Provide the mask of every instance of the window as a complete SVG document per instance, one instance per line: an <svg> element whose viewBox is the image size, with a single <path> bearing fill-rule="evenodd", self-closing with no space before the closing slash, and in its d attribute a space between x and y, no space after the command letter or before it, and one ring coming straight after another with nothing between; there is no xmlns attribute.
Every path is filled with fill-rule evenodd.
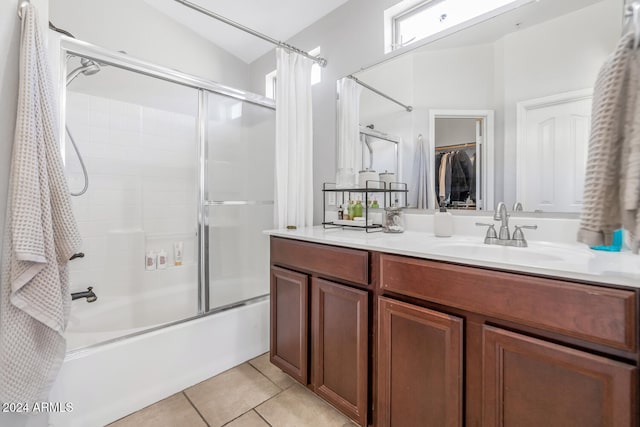
<svg viewBox="0 0 640 427"><path fill-rule="evenodd" d="M434 37L438 34L447 34L452 32L498 15L533 0L484 0L480 1L474 0L404 0L385 11L385 54L389 52L430 37Z"/></svg>
<svg viewBox="0 0 640 427"><path fill-rule="evenodd" d="M319 63L315 63L312 65L311 74L311 85L314 85L320 82L321 82L322 76L322 68L317 64ZM309 52L310 55L315 56L320 56L321 51L319 46L314 49L310 51Z"/></svg>
<svg viewBox="0 0 640 427"><path fill-rule="evenodd" d="M276 80L277 70L274 70L266 75L265 76L265 96L268 98L275 99L276 89ZM317 63L313 63L311 70L311 84L312 86L320 82L322 78L322 69ZM319 56L321 52L319 46L308 52L311 56Z"/></svg>
<svg viewBox="0 0 640 427"><path fill-rule="evenodd" d="M272 72L268 73L265 77L265 96L268 98L275 99L276 89L276 80L277 70L273 70Z"/></svg>

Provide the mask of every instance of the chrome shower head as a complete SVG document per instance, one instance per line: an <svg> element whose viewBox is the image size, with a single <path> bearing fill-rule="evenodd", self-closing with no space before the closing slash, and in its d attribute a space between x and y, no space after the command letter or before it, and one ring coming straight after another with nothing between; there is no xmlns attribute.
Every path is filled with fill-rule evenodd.
<svg viewBox="0 0 640 427"><path fill-rule="evenodd" d="M83 74L88 76L95 74L99 72L101 68L99 64L95 61L87 58L81 58L81 66L77 68L72 71L67 75L66 84L69 85L78 75Z"/></svg>
<svg viewBox="0 0 640 427"><path fill-rule="evenodd" d="M101 67L102 64L99 63L93 60L86 58L82 58L80 62L83 67L85 67L85 69L81 72L87 76L95 74L100 71Z"/></svg>
<svg viewBox="0 0 640 427"><path fill-rule="evenodd" d="M69 85L79 74L83 74L87 76L93 75L99 72L103 66L108 66L109 64L102 63L86 57L80 57L80 66L72 71L67 75L66 84ZM71 58L75 57L75 55L69 54L67 57L67 61ZM121 50L117 52L127 55L126 51Z"/></svg>

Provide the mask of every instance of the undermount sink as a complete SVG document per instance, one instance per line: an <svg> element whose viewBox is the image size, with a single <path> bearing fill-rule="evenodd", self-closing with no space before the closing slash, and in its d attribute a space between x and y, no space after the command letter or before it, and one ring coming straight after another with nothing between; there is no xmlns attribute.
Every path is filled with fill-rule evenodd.
<svg viewBox="0 0 640 427"><path fill-rule="evenodd" d="M535 265L542 263L555 263L559 262L568 263L585 262L594 256L587 249L566 245L547 243L529 242L529 247L523 248L493 245L488 245L481 242L466 241L462 242L447 242L439 243L433 246L433 251L442 255L476 259L482 259L490 261Z"/></svg>

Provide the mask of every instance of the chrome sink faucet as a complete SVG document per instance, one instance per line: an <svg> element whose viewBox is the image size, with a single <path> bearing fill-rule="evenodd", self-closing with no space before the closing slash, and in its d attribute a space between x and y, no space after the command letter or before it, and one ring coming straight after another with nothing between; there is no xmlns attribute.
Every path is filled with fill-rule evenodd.
<svg viewBox="0 0 640 427"><path fill-rule="evenodd" d="M501 201L496 208L494 216L494 221L501 221L501 225L499 233L496 233L494 224L476 223L477 226L487 226L488 228L484 243L491 245L496 245L520 247L528 247L527 242L521 229L537 229L537 225L528 226L526 225L520 226L516 225L515 230L512 237L509 228L509 216L505 203Z"/></svg>
<svg viewBox="0 0 640 427"><path fill-rule="evenodd" d="M509 215L507 211L507 208L504 202L500 202L496 208L494 216L494 221L501 221L501 225L498 237L499 240L511 240L510 233L508 226L508 221Z"/></svg>

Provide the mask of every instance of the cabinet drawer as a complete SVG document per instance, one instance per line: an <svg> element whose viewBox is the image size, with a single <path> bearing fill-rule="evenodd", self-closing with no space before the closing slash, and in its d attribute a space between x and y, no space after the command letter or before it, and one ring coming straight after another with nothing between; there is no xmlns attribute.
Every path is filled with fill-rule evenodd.
<svg viewBox="0 0 640 427"><path fill-rule="evenodd" d="M381 285L383 290L423 299L437 303L550 331L623 350L634 352L637 348L637 312L634 292L516 274L454 265L436 262L382 254L380 264Z"/></svg>
<svg viewBox="0 0 640 427"><path fill-rule="evenodd" d="M369 284L369 253L365 251L324 245L287 239L271 237L271 262L275 265L285 266L343 280L365 285Z"/></svg>

